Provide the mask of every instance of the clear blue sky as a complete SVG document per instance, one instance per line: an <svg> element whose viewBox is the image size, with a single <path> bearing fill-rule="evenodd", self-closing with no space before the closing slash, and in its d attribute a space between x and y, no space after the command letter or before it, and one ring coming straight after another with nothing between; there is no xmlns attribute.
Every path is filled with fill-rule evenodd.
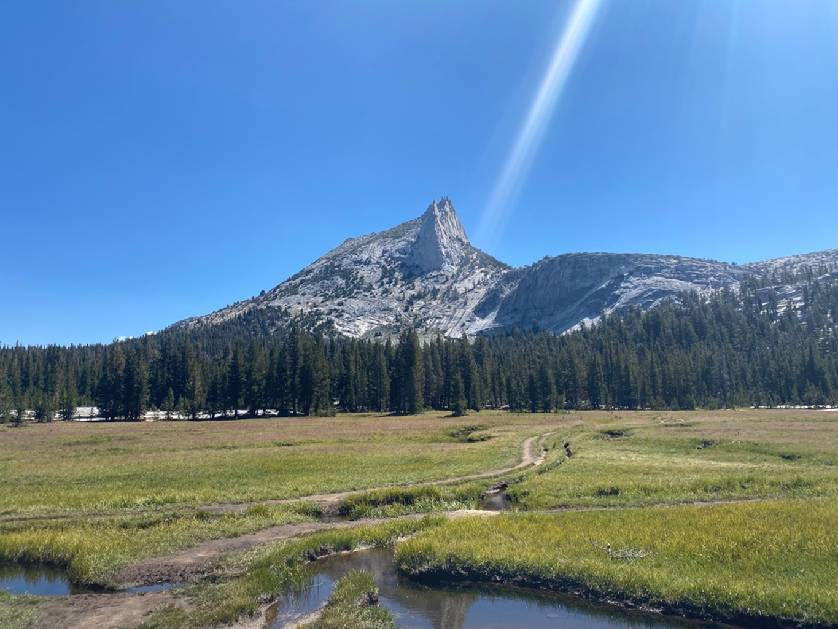
<svg viewBox="0 0 838 629"><path fill-rule="evenodd" d="M6 0L0 10L0 231L0 343L93 342L155 329L268 289L349 236L382 229L419 215L433 198L448 194L454 201L468 232L475 235L548 65L574 3L530 0L391 1L65 0ZM742 262L838 246L838 3L833 0L603 0L531 159L506 205L503 230L474 240L495 256L516 266L572 250L664 252Z"/></svg>

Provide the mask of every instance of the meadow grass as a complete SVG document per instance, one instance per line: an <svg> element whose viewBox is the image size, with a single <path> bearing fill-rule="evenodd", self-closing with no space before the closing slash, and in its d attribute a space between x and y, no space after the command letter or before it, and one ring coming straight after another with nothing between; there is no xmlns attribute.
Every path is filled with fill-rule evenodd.
<svg viewBox="0 0 838 629"><path fill-rule="evenodd" d="M351 627L362 629L393 629L396 625L391 613L378 605L378 589L371 574L365 571L351 571L337 581L333 591L318 618L314 621L303 625L312 629L342 629Z"/></svg>
<svg viewBox="0 0 838 629"><path fill-rule="evenodd" d="M479 508L481 498L491 481L475 481L458 484L379 489L352 495L343 499L338 506L338 515L351 520L374 517L395 517L412 513L424 513Z"/></svg>
<svg viewBox="0 0 838 629"><path fill-rule="evenodd" d="M751 411L718 413L593 415L588 421L567 428L561 437L570 441L573 455L558 466L546 466L529 474L524 481L511 487L508 493L514 504L524 509L545 509L592 506L633 506L649 504L752 498L838 496L838 417L833 413L804 413L795 418Z"/></svg>
<svg viewBox="0 0 838 629"><path fill-rule="evenodd" d="M314 519L319 513L309 505L253 505L237 514L201 510L202 505L228 502L243 503L348 490L368 490L343 500L338 508L346 518L392 517L408 513L475 508L485 488L498 479L429 486L406 486L515 466L526 437L555 431L546 465L505 475L514 507L526 510L572 507L621 507L706 500L777 497L831 499L811 502L820 510L838 496L838 414L813 411L746 410L677 412L587 412L541 415L488 412L455 419L432 413L403 418L363 415L323 418L119 424L59 423L18 427L0 426L0 470L5 482L0 497L0 559L65 564L73 581L108 585L119 567L218 538L232 536L275 525ZM164 625L226 622L255 610L250 592L266 570L255 562L256 582L241 574L220 589L216 600L204 587L197 617L175 607L154 617ZM0 626L32 613L33 598L0 597ZM796 609L820 602L835 578L800 594ZM734 572L722 570L712 588L733 587L731 599L741 600ZM818 533L801 523L800 542L816 542ZM572 456L567 457L561 445L571 443ZM712 600L728 600L713 592Z"/></svg>
<svg viewBox="0 0 838 629"><path fill-rule="evenodd" d="M514 583L542 588L584 592L596 598L620 600L703 616L750 622L765 620L833 625L838 621L838 500L824 499L591 511L554 514L511 514L490 518L462 518L422 533L398 546L396 555L400 570L419 577Z"/></svg>
<svg viewBox="0 0 838 629"><path fill-rule="evenodd" d="M39 598L28 596L13 596L0 590L0 627L11 629L29 626L35 617L36 612L39 602Z"/></svg>
<svg viewBox="0 0 838 629"><path fill-rule="evenodd" d="M438 480L517 464L523 439L556 424L556 417L534 416L481 415L481 432L475 438L472 418L454 419L431 413L403 418L358 415L329 418L241 420L237 421L97 424L59 423L12 428L0 425L0 473L4 480L4 492L0 493L0 515L69 512L84 513L129 510L139 511L180 504L190 505L225 502L246 502Z"/></svg>
<svg viewBox="0 0 838 629"><path fill-rule="evenodd" d="M445 519L438 516L427 516L421 519L399 520L376 525L320 532L277 543L252 551L233 559L226 568L227 576L216 580L197 584L184 593L190 604L188 610L165 607L154 614L148 623L148 627L201 627L225 625L256 614L269 602L290 589L303 583L309 576L306 564L320 557L361 547L391 545L398 539L441 525Z"/></svg>
<svg viewBox="0 0 838 629"><path fill-rule="evenodd" d="M0 560L28 563L46 563L68 567L68 575L73 582L109 587L112 573L121 566L146 558L161 555L192 546L207 540L239 535L271 526L309 521L313 520L318 513L315 507L307 503L288 505L260 505L244 511L214 514L198 511L183 513L137 515L37 522L17 522L0 524Z"/></svg>

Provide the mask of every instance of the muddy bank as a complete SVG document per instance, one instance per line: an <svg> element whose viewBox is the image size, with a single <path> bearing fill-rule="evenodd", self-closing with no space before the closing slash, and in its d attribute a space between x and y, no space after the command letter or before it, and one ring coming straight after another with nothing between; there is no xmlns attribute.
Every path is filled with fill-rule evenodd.
<svg viewBox="0 0 838 629"><path fill-rule="evenodd" d="M114 629L141 625L147 618L148 614L162 606L169 605L185 609L185 602L166 591L157 593L137 594L120 593L114 594L85 594L49 600L39 607L34 626L45 627L60 627L64 629L88 629L92 627L99 629Z"/></svg>
<svg viewBox="0 0 838 629"><path fill-rule="evenodd" d="M113 582L121 589L167 582L189 582L213 572L213 562L225 555L246 550L270 543L294 538L303 535L322 531L373 525L400 520L417 520L429 515L424 513L417 513L395 518L377 518L315 522L285 525L264 529L254 533L232 538L222 538L209 541L194 547L163 556L149 559L122 568L113 575ZM463 510L436 514L453 519L464 517L484 516L489 517L497 515L497 512L477 510Z"/></svg>

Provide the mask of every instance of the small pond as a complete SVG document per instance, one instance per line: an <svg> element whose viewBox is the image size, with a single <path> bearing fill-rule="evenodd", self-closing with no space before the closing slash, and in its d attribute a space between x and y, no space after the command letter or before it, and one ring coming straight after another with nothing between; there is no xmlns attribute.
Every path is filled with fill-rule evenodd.
<svg viewBox="0 0 838 629"><path fill-rule="evenodd" d="M72 583L65 569L60 567L40 564L25 564L0 562L0 590L17 595L26 594L40 596L62 596L94 592L102 590L91 587ZM159 583L128 588L125 592L137 594L165 591L183 585L182 583Z"/></svg>
<svg viewBox="0 0 838 629"><path fill-rule="evenodd" d="M61 596L86 592L85 588L76 586L70 581L65 570L59 567L44 565L26 565L14 563L0 563L0 590L15 594L29 594L43 596Z"/></svg>
<svg viewBox="0 0 838 629"><path fill-rule="evenodd" d="M324 558L311 564L311 581L297 591L289 593L277 602L272 627L279 629L319 609L327 600L336 581L350 570L366 570L372 574L379 588L380 604L394 615L397 626L412 629L462 629L527 627L533 629L561 627L610 628L624 627L669 628L696 625L677 619L632 612L613 607L594 605L575 598L529 590L474 586L443 585L431 587L414 582L398 574L392 549L372 549Z"/></svg>
<svg viewBox="0 0 838 629"><path fill-rule="evenodd" d="M492 511L503 511L509 509L509 501L505 489L500 489L485 494L482 499L480 506L481 509Z"/></svg>

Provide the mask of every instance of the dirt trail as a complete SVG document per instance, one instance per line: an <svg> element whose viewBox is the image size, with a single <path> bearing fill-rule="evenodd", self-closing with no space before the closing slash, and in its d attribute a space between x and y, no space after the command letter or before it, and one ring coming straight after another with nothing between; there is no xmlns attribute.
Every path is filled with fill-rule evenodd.
<svg viewBox="0 0 838 629"><path fill-rule="evenodd" d="M548 452L542 448L544 440L555 433L550 432L527 438L522 445L521 461L513 466L474 474L428 481L387 485L329 493L313 494L289 498L236 502L187 504L156 507L139 511L125 510L103 511L94 513L82 512L68 512L45 514L26 515L12 514L0 515L0 523L57 520L82 517L89 518L104 518L153 511L163 511L173 513L201 510L210 513L229 513L242 512L253 506L291 504L304 501L313 502L326 506L337 503L350 496L380 489L389 489L450 484L493 477L515 472L530 467L541 465L544 461Z"/></svg>
<svg viewBox="0 0 838 629"><path fill-rule="evenodd" d="M235 537L210 540L194 547L163 556L149 559L123 568L114 575L114 581L124 588L160 582L187 582L209 571L213 560L230 553L246 550L273 542L294 538L308 533L380 524L398 519L419 519L428 514L418 513L392 518L367 518L348 521L314 522L284 525L263 529L254 533ZM494 516L500 512L476 510L461 510L438 513L452 519L470 516Z"/></svg>
<svg viewBox="0 0 838 629"><path fill-rule="evenodd" d="M390 518L371 518L352 521L315 522L276 526L241 536L211 540L194 547L163 556L149 559L119 570L114 576L114 582L126 587L166 582L186 582L208 572L214 560L227 554L313 532L375 524L393 520ZM184 599L165 592L135 594L123 592L75 595L52 599L39 608L37 626L55 626L65 628L82 628L95 627L105 629L136 626L143 623L150 612L165 605L186 606ZM386 488L455 483L494 477L543 464L547 455L542 443L551 433L528 438L523 442L521 460L516 466L469 475L410 485L391 485ZM331 505L349 496L371 490L367 489L279 500L248 503L232 503L203 506L205 510L220 512L243 510L257 504L280 504L306 500ZM472 516L496 516L498 511L463 510L440 514L450 518ZM411 514L404 518L421 518L426 514Z"/></svg>
<svg viewBox="0 0 838 629"><path fill-rule="evenodd" d="M114 576L113 581L125 587L162 582L182 582L199 575L206 570L211 560L221 555L246 549L263 544L317 531L380 523L387 519L375 518L350 521L326 522L313 522L275 526L241 536L211 540L194 547L163 556L149 559L121 569ZM494 477L543 464L548 453L542 446L543 440L553 433L527 438L522 445L521 462L512 467L475 474L413 485L440 485ZM302 500L317 502L322 505L334 504L352 495L369 490L314 495L303 498L238 504L216 505L216 510L229 512L238 509L244 510L256 504L284 504ZM481 511L460 511L446 513L450 517L458 517L463 514L485 513ZM408 517L421 517L425 514L416 514Z"/></svg>
<svg viewBox="0 0 838 629"><path fill-rule="evenodd" d="M84 594L50 600L39 608L36 623L37 627L59 627L63 629L113 629L138 626L144 622L149 612L167 604L185 608L185 603L167 592L143 594Z"/></svg>
<svg viewBox="0 0 838 629"><path fill-rule="evenodd" d="M117 578L125 587L155 582L186 582L208 572L213 560L232 552L241 551L268 543L296 537L308 533L382 523L394 518L373 518L351 521L307 523L274 527L248 535L209 541L196 547L127 567L118 573ZM141 625L151 612L165 605L187 608L188 602L168 591L151 593L137 594L123 592L74 595L52 599L40 607L35 627L61 627L65 629L86 629L93 626L99 629L116 629ZM462 510L439 514L451 518L483 516L488 517L497 516L498 512L474 510ZM418 519L427 514L412 514L398 519Z"/></svg>
<svg viewBox="0 0 838 629"><path fill-rule="evenodd" d="M321 505L328 505L337 503L351 496L377 490L391 489L452 484L500 476L543 464L548 453L542 446L544 440L555 433L547 433L527 438L522 445L521 462L511 467L492 470L480 473L423 482L387 485L372 488L311 495L292 498L240 503L225 503L201 507L205 510L216 513L242 511L255 505L267 505L290 504L302 501L314 502Z"/></svg>

